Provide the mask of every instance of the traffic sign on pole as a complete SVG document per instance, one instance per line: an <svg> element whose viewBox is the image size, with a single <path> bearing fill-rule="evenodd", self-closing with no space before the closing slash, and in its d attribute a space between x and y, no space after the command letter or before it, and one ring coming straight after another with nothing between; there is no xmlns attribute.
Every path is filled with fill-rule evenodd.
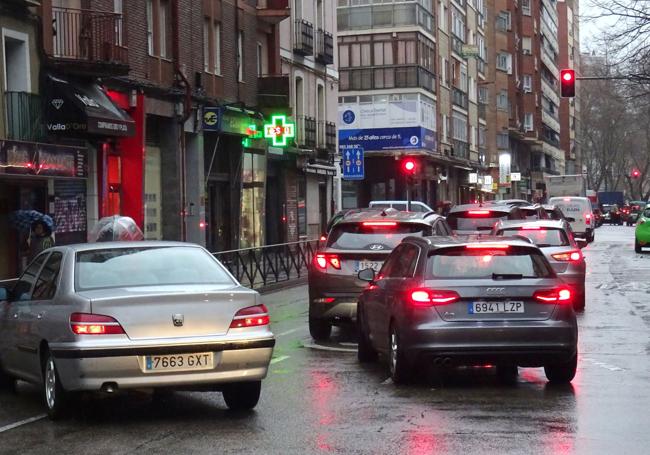
<svg viewBox="0 0 650 455"><path fill-rule="evenodd" d="M342 161L341 166L344 180L363 180L365 176L364 153L364 149L359 147L340 146L340 150Z"/></svg>

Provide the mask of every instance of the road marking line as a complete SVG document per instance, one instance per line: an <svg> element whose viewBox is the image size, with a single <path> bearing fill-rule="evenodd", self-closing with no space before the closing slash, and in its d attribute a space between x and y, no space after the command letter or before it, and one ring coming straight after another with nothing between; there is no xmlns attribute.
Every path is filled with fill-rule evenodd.
<svg viewBox="0 0 650 455"><path fill-rule="evenodd" d="M586 361L602 368L608 369L610 371L625 371L625 369L617 366L598 361L588 358L582 358L583 361Z"/></svg>
<svg viewBox="0 0 650 455"><path fill-rule="evenodd" d="M270 362L270 364L273 364L278 363L290 358L290 356L279 356L281 357L273 358Z"/></svg>
<svg viewBox="0 0 650 455"><path fill-rule="evenodd" d="M297 332L297 331L304 330L304 328L303 327L299 327L297 328L296 328L277 334L276 337L286 336L286 335Z"/></svg>
<svg viewBox="0 0 650 455"><path fill-rule="evenodd" d="M47 415L46 414L42 414L17 422L1 427L0 428L0 433L1 433L14 429L18 427L38 421L43 419L47 417Z"/></svg>
<svg viewBox="0 0 650 455"><path fill-rule="evenodd" d="M309 343L304 343L304 347L312 349L321 350L331 351L344 352L356 353L358 349L351 349L341 348L326 346L317 345Z"/></svg>

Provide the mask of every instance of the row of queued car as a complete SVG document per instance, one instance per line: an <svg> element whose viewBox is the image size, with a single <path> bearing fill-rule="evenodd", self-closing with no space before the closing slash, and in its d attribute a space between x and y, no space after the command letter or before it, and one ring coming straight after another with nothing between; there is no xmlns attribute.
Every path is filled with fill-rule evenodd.
<svg viewBox="0 0 650 455"><path fill-rule="evenodd" d="M513 380L520 367L544 367L549 381L570 382L575 374L577 358L577 329L575 312L585 308L585 260L581 251L589 242L575 236L568 219L554 206L532 206L526 201L512 200L452 207L446 218L432 212L407 212L391 208L350 210L338 216L331 226L324 247L316 254L309 272L309 329L314 340L325 341L330 337L332 326L355 322L359 333L358 356L361 362L375 360L380 353L386 357L393 383L408 381L426 364L441 366L488 364L496 365L498 376Z"/></svg>

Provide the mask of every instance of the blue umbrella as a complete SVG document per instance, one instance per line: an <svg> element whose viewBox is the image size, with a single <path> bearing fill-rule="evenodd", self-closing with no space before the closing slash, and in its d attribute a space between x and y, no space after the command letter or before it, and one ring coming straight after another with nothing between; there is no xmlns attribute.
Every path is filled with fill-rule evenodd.
<svg viewBox="0 0 650 455"><path fill-rule="evenodd" d="M29 231L31 228L33 223L38 221L42 222L52 233L54 230L54 224L53 220L50 216L34 210L17 210L10 215L9 218L10 223L19 230L24 231Z"/></svg>

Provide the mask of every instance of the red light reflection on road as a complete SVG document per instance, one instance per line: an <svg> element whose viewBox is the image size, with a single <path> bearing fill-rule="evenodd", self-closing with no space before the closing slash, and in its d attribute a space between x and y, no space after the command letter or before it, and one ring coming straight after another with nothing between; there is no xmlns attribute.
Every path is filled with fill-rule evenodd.
<svg viewBox="0 0 650 455"><path fill-rule="evenodd" d="M439 440L435 435L423 429L423 430L412 431L408 434L406 447L404 453L410 455L427 455L440 452L444 452L440 446Z"/></svg>
<svg viewBox="0 0 650 455"><path fill-rule="evenodd" d="M326 373L318 371L313 371L309 373L311 377L309 389L312 395L310 402L313 403L315 414L318 420L318 431L315 437L315 442L316 446L320 451L331 452L335 450L329 440L330 436L329 432L322 430L327 430L336 420L336 414L333 409L335 405L333 404L339 388L333 377Z"/></svg>

